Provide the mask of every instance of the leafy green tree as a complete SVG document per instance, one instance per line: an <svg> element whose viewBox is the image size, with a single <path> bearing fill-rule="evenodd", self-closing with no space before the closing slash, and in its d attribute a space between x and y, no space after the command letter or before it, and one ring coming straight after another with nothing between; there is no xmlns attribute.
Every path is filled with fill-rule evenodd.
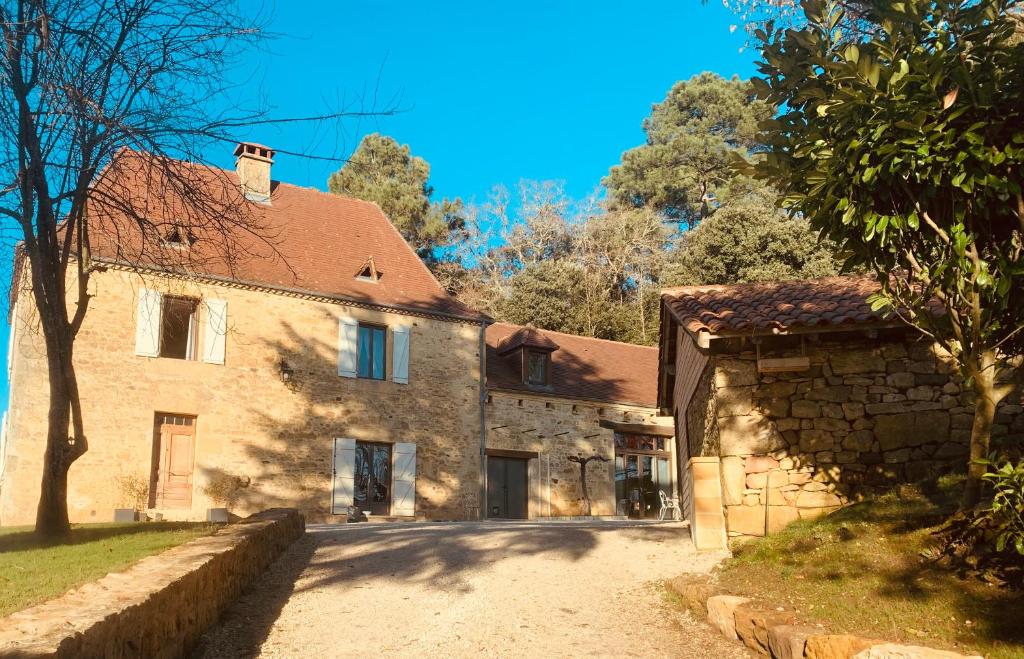
<svg viewBox="0 0 1024 659"><path fill-rule="evenodd" d="M615 208L645 208L656 212L669 221L692 226L712 212L716 205L744 192L751 184L750 180L738 175L730 165L732 153L737 152L745 155L760 149L757 134L758 121L772 115L771 107L755 98L749 83L738 78L727 80L713 73L703 73L689 80L676 83L663 102L656 104L643 126L647 136L647 143L624 153L621 164L614 167L603 181Z"/></svg>
<svg viewBox="0 0 1024 659"><path fill-rule="evenodd" d="M389 218L425 262L435 266L441 258L441 250L451 245L465 235L465 215L461 199L432 201L433 189L429 184L430 166L423 158L412 155L408 145L401 145L391 137L374 133L364 137L347 163L328 178L329 192L349 196L376 203Z"/></svg>
<svg viewBox="0 0 1024 659"><path fill-rule="evenodd" d="M764 124L769 152L761 171L784 194L787 204L851 253L850 263L863 264L877 273L881 291L874 304L889 308L939 343L952 356L976 395L969 470L963 501L964 508L978 505L985 466L974 461L987 456L997 403L1015 389L1024 342L1024 171L1024 47L1017 38L1020 4L1015 0L907 0L899 3L877 0L860 3L867 20L879 28L864 36L837 29L844 21L844 8L831 2L804 0L806 28L757 32L763 44L762 80L754 81L761 99L786 111Z"/></svg>
<svg viewBox="0 0 1024 659"><path fill-rule="evenodd" d="M750 201L722 208L695 228L685 233L665 270L661 283L668 286L788 280L836 275L840 270L841 262L829 241L820 242L818 234L804 218L786 216L773 203Z"/></svg>

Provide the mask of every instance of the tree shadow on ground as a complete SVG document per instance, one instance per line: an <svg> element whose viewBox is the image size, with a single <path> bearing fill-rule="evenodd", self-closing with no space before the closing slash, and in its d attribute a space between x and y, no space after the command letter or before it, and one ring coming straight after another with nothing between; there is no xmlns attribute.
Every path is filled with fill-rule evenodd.
<svg viewBox="0 0 1024 659"><path fill-rule="evenodd" d="M550 561L578 562L597 547L604 534L615 533L618 542L676 543L689 541L688 530L677 525L640 524L625 522L582 524L547 522L461 522L448 523L315 525L273 565L264 578L248 590L224 614L219 625L204 636L192 655L199 657L256 655L267 639L284 606L293 595L326 590L342 598L348 590L365 589L367 583L399 582L413 594L418 590L465 595L474 591L472 580L479 570L512 557L541 557Z"/></svg>

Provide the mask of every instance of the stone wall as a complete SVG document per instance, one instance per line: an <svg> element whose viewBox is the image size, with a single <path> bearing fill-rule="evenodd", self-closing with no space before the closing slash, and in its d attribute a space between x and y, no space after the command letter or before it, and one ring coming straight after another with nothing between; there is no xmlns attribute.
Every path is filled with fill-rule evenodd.
<svg viewBox="0 0 1024 659"><path fill-rule="evenodd" d="M93 298L74 351L90 450L70 470L68 500L72 522L110 521L113 509L123 505L112 479L123 472L149 479L154 441L154 416L156 412L197 415L192 509L164 512L170 518L203 519L211 504L201 487L217 474L236 475L251 480L232 512L243 515L274 506L298 507L311 521L331 518L332 459L334 437L390 443L411 442L417 445L416 515L428 519L464 519L466 497L477 498L479 459L479 326L235 287L191 284L164 277L139 277L111 269L92 276ZM23 293L14 326L15 336L6 468L0 484L0 524L31 524L37 504L46 426L47 378L43 344L28 293ZM228 328L224 365L135 355L136 295L140 286L193 297L227 300ZM338 317L387 325L405 324L411 327L409 384L338 377ZM279 364L283 359L295 370L291 381L282 383Z"/></svg>
<svg viewBox="0 0 1024 659"><path fill-rule="evenodd" d="M872 340L851 335L805 345L803 352L810 360L809 371L759 375L754 350L712 356L715 377L703 398L715 400L713 408L696 396L688 414L695 420L708 419L707 410L714 409L714 420L696 424L698 433L718 436L725 510L730 534L757 535L774 531L795 520L820 515L901 481L915 481L965 465L973 413L973 396L949 362L933 345L899 335ZM993 431L996 443L1002 438L1024 436L1024 417L1018 396L1001 404ZM765 343L761 357L801 356L801 349L775 350Z"/></svg>
<svg viewBox="0 0 1024 659"><path fill-rule="evenodd" d="M266 567L305 532L303 517L295 510L276 509L263 512L219 530L215 535L201 538L140 561L123 572L115 573L73 590L59 598L16 613L0 621L0 656L41 657L138 657L167 658L184 656L206 629L215 622L224 608L248 585L264 573Z"/></svg>
<svg viewBox="0 0 1024 659"><path fill-rule="evenodd" d="M610 461L604 463L593 461L587 467L588 490L592 499L592 515L615 515L613 430L599 426L601 419L626 423L655 424L658 410L635 406L606 404L518 392L491 391L487 405L487 449L495 449L536 452L540 457L530 460L531 493L529 514L531 518L553 516L574 516L582 514L582 492L579 480L579 466L567 460L570 455L602 455Z"/></svg>

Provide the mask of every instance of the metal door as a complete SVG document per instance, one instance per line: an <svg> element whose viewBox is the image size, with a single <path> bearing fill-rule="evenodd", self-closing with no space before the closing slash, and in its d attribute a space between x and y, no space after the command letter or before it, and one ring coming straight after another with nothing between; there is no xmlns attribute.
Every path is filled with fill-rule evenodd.
<svg viewBox="0 0 1024 659"><path fill-rule="evenodd" d="M488 472L487 491L488 507L488 518L528 519L528 461L524 459L492 456L487 456Z"/></svg>

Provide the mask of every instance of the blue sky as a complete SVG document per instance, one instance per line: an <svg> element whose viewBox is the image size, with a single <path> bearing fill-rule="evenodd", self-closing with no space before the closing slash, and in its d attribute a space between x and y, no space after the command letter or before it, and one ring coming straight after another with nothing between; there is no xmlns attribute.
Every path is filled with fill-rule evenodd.
<svg viewBox="0 0 1024 659"><path fill-rule="evenodd" d="M251 98L262 97L277 117L306 116L339 104L340 99L371 101L375 93L381 108L396 98L404 111L394 116L348 122L340 135L331 130L313 134L309 125L294 124L239 136L285 150L331 156L351 151L365 132L380 132L393 136L430 162L435 195L483 201L492 187L500 183L512 189L521 179L559 179L573 198L595 192L602 178L625 150L642 143L641 121L676 81L706 71L750 77L756 52L744 50L744 30L729 31L736 19L716 1L682 0L659 2L397 2L304 0L267 6L270 31L281 35L255 56L258 73L238 72L251 86ZM273 178L301 185L326 189L326 177L341 164L278 155ZM214 164L233 166L229 146L221 154L210 154ZM3 323L2 349L6 352L8 327ZM3 380L0 400L5 407L7 383Z"/></svg>

